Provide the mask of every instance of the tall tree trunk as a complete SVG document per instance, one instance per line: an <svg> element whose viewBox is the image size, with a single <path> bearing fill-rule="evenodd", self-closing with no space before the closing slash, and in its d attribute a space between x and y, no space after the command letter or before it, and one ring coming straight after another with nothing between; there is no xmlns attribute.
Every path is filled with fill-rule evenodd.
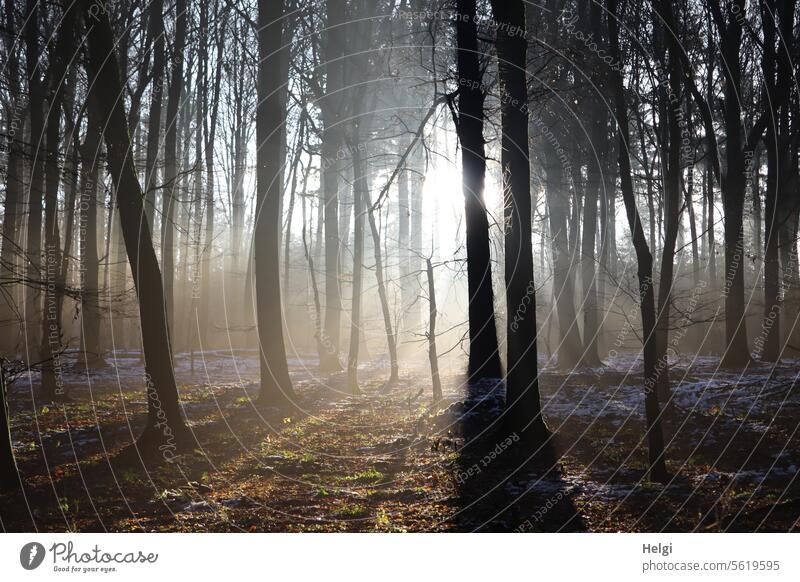
<svg viewBox="0 0 800 582"><path fill-rule="evenodd" d="M661 423L661 414L657 386L656 318L652 259L636 204L629 154L630 146L628 109L622 75L620 71L612 69L611 78L619 144L618 160L622 194L637 260L637 271L644 346L645 406L649 460L649 476L656 481L666 481L668 477L665 461L664 441ZM619 31L618 19L620 14L616 0L607 0L610 55L615 62L620 62Z"/></svg>
<svg viewBox="0 0 800 582"><path fill-rule="evenodd" d="M507 371L506 376L507 398L506 406L512 429L529 442L541 443L549 433L542 416L538 383L536 302L532 247L529 145L526 68L527 64L527 38L512 31L526 30L525 6L522 0L491 0L492 10L497 30L497 52L502 103L502 162L504 202L505 248L505 272L507 315Z"/></svg>
<svg viewBox="0 0 800 582"><path fill-rule="evenodd" d="M410 166L410 180L409 191L410 204L409 208L410 216L410 252L408 267L409 275L408 280L409 298L410 304L405 312L405 326L407 330L417 330L421 323L421 306L417 299L419 284L419 276L423 268L422 255L422 240L423 218L422 211L424 182L423 177L424 168L423 149L421 145L417 145L409 156Z"/></svg>
<svg viewBox="0 0 800 582"><path fill-rule="evenodd" d="M5 70L11 102L6 114L6 130L7 166L3 215L2 240L0 240L0 284L3 288L0 296L0 348L5 354L13 355L17 353L19 337L19 323L15 315L17 309L16 298L20 287L11 281L17 278L18 261L17 252L23 204L21 182L22 149L25 120L23 95L20 89L19 56L15 34L16 28L14 3L9 1L5 3L6 50L7 60Z"/></svg>
<svg viewBox="0 0 800 582"><path fill-rule="evenodd" d="M100 305L98 239L98 181L101 169L100 151L102 135L101 121L96 108L89 107L86 136L81 148L81 175L80 198L81 220L83 226L80 253L84 277L82 283L81 306L82 319L81 357L85 366L89 368L104 366L100 343Z"/></svg>
<svg viewBox="0 0 800 582"><path fill-rule="evenodd" d="M476 0L458 0L456 20L457 48L457 74L460 81L456 126L462 153L462 185L465 202L466 239L469 305L469 332L470 346L468 374L470 380L501 377L502 373L495 318L489 231L484 196L486 161L483 131L485 92L483 88L479 59L476 18Z"/></svg>
<svg viewBox="0 0 800 582"><path fill-rule="evenodd" d="M342 140L339 125L342 113L341 97L338 93L345 88L343 65L346 41L345 32L346 0L330 0L326 3L327 11L327 36L325 46L326 95L321 103L324 128L322 134L322 184L324 228L325 282L325 316L324 327L325 343L331 348L323 351L320 367L323 372L332 372L341 370L339 359L341 316L342 306L340 280L339 192L339 177Z"/></svg>
<svg viewBox="0 0 800 582"><path fill-rule="evenodd" d="M28 0L26 12L25 42L26 46L26 74L28 81L30 132L30 183L28 189L28 211L26 245L26 261L25 277L30 283L27 287L25 305L25 343L29 346L39 346L41 341L40 335L41 325L41 294L39 285L34 283L41 279L42 255L42 202L44 190L44 159L43 146L45 142L43 109L44 97L39 60L39 0ZM38 360L38 354L33 358Z"/></svg>
<svg viewBox="0 0 800 582"><path fill-rule="evenodd" d="M687 123L682 112L683 101L682 96L683 80L680 53L683 49L679 42L678 31L672 8L672 0L660 0L655 8L667 44L666 59L663 54L657 56L666 67L668 77L667 86L661 97L662 109L666 114L661 123L667 123L665 138L662 142L662 147L667 147L666 155L661 157L667 161L663 171L664 194L664 236L659 284L657 320L656 324L657 378L657 388L661 397L668 399L669 389L669 369L667 349L669 331L676 244L680 226L681 202L681 168L682 118L685 127Z"/></svg>
<svg viewBox="0 0 800 582"><path fill-rule="evenodd" d="M113 95L121 95L124 91L116 59L107 57L115 54L112 31L107 14L101 11L97 16L87 16L86 20L89 31L89 75L94 89L89 96L91 106L97 108L102 120L110 173L115 186L122 231L138 297L145 363L148 404L148 423L137 444L140 450L148 454L160 452L165 460L170 460L178 448L189 441L188 431L181 413L172 363L172 354L168 333L162 279L149 228L141 219L144 213L143 195L129 151L131 146L123 100L109 100L99 93L100 89ZM88 0L82 2L88 15L90 4Z"/></svg>
<svg viewBox="0 0 800 582"><path fill-rule="evenodd" d="M410 275L411 271L410 226L410 205L411 171L407 162L405 167L398 176L398 238L397 242L399 254L399 271L401 291L401 309L403 314L402 325L403 337L410 337L406 313L413 301L415 292ZM400 156L406 151L408 144L400 140Z"/></svg>
<svg viewBox="0 0 800 582"><path fill-rule="evenodd" d="M596 250L597 238L598 201L602 202L604 164L608 155L607 136L608 113L602 105L606 95L601 94L588 100L591 108L590 125L591 152L597 154L588 156L587 183L584 206L584 218L581 257L581 276L583 288L584 322L583 336L584 342L583 362L596 367L601 364L598 347L600 332L600 315L597 285L598 277ZM600 3L591 2L589 8L589 18L595 38L601 41L603 32L602 27L603 17ZM599 92L605 85L604 63L598 59L591 59L593 77L592 81Z"/></svg>
<svg viewBox="0 0 800 582"><path fill-rule="evenodd" d="M58 195L61 173L59 161L60 127L62 104L67 89L64 80L68 61L72 56L77 8L68 8L61 21L47 76L47 93L48 113L46 118L45 169L45 265L43 272L45 291L41 353L42 369L42 399L55 400L64 396L61 378L61 356L63 351L61 321L62 302L57 289L61 278L62 257L58 219ZM71 207L67 213L74 218L74 194Z"/></svg>
<svg viewBox="0 0 800 582"><path fill-rule="evenodd" d="M363 287L364 235L365 212L364 205L366 185L366 179L364 164L359 146L359 135L356 129L353 138L353 147L352 151L354 179L353 183L354 215L353 262L351 323L347 369L348 386L351 394L360 394L358 383L358 368L361 324L361 314Z"/></svg>
<svg viewBox="0 0 800 582"><path fill-rule="evenodd" d="M289 49L283 42L284 0L258 0L259 27L258 36L259 58L256 119L257 144L256 207L254 236L255 284L257 296L257 324L259 336L261 372L260 404L271 405L292 404L296 398L289 375L283 333L280 275L280 247L281 201L283 193L283 136L286 120L285 98L280 94L287 90L288 72L281 64L282 53Z"/></svg>
<svg viewBox="0 0 800 582"><path fill-rule="evenodd" d="M569 370L581 364L582 357L582 344L574 300L575 268L569 242L568 219L570 208L570 193L563 163L564 152L560 139L560 134L550 133L543 148L545 157L546 189L553 270L553 292L558 318L559 339L557 351L559 368ZM552 112L545 117L545 125L552 131L560 126L558 119ZM510 314L514 308L509 306Z"/></svg>
<svg viewBox="0 0 800 582"><path fill-rule="evenodd" d="M206 178L206 222L203 252L201 262L200 338L200 344L205 348L208 344L207 336L211 325L210 299L212 291L211 272L211 260L213 253L215 209L214 191L215 187L214 170L215 158L215 144L222 70L222 63L223 39L226 27L225 19L220 23L219 6L219 0L215 0L214 6L215 10L214 18L217 37L216 65L211 106L210 121L204 114L204 122L208 124L204 132L206 139L205 148ZM209 99L204 99L204 105L208 107Z"/></svg>
<svg viewBox="0 0 800 582"><path fill-rule="evenodd" d="M165 160L164 175L165 186L162 199L162 234L161 263L168 328L170 334L175 332L174 288L175 274L175 220L176 190L179 182L178 151L179 110L184 84L184 51L187 27L187 13L186 0L175 0L175 38L172 50L172 64L167 98L164 155Z"/></svg>
<svg viewBox="0 0 800 582"><path fill-rule="evenodd" d="M728 367L741 367L749 364L750 358L747 336L744 291L745 253L743 235L743 221L745 186L745 148L748 140L743 135L741 111L742 69L740 52L742 41L742 23L739 15L745 13L745 0L735 0L727 10L727 22L718 0L709 3L721 36L720 47L725 82L723 87L724 114L723 119L726 138L726 167L721 179L723 208L725 271L725 281L723 292L725 303L725 347L721 365Z"/></svg>
<svg viewBox="0 0 800 582"><path fill-rule="evenodd" d="M146 153L146 163L144 184L145 192L145 212L149 231L154 232L154 221L158 176L157 161L159 152L163 95L166 74L165 67L165 39L163 17L163 0L154 0L149 6L148 33L153 43L153 58L151 99L149 111Z"/></svg>
<svg viewBox="0 0 800 582"><path fill-rule="evenodd" d="M772 97L769 101L765 143L767 155L767 174L765 200L764 316L760 340L764 344L759 355L766 361L777 362L781 356L781 316L785 285L789 277L781 286L781 262L788 271L787 261L781 261L781 249L796 247L794 236L786 236L787 228L792 222L792 214L796 213L797 203L790 200L797 192L791 188L797 184L793 176L796 159L792 157L789 99L777 100L778 85L784 86L792 74L791 56L794 52L794 29L796 0L789 0L778 3L773 0L760 0L763 33L762 64L766 95ZM748 172L758 172L758 164L753 164L751 158Z"/></svg>

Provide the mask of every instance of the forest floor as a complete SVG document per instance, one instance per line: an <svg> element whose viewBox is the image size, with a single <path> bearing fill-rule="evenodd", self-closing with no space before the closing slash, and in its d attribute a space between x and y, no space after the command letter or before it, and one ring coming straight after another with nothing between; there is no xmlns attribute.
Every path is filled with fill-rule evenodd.
<svg viewBox="0 0 800 582"><path fill-rule="evenodd" d="M175 358L184 411L197 443L195 450L161 464L132 461L129 446L147 417L141 363L135 354L117 354L113 365L87 373L73 367L63 374L70 402L34 406L31 395L39 380L34 376L17 379L9 393L15 451L24 481L24 498L0 497L0 524L4 531L479 531L789 531L800 526L798 362L772 367L756 364L743 371L721 371L714 357L672 363L672 403L666 413L667 465L673 477L666 485L647 481L641 374L636 361L619 358L605 368L580 370L567 374L545 368L540 377L543 409L554 439L535 455L502 422L503 384L487 383L466 389L457 374L444 374L445 401L432 408L430 382L423 369L404 372L400 381L386 386L386 367L365 365L360 371L362 396L346 395L344 375L321 379L299 361L290 362L299 408L291 414L252 405L258 390L258 363L254 352L213 352L191 364L188 353Z"/></svg>

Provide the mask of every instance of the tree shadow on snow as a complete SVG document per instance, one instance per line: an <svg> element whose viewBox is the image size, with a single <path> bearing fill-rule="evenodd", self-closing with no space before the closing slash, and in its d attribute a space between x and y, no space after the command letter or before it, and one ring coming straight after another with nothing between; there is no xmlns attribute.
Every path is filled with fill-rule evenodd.
<svg viewBox="0 0 800 582"><path fill-rule="evenodd" d="M571 498L569 485L564 479L553 437L540 444L534 444L506 426L504 412L505 388L501 381L484 382L469 384L465 400L451 405L445 412L453 419L452 430L464 438L464 445L457 463L456 481L458 486L460 507L453 517L454 525L459 530L473 532L534 532L585 531L585 525Z"/></svg>

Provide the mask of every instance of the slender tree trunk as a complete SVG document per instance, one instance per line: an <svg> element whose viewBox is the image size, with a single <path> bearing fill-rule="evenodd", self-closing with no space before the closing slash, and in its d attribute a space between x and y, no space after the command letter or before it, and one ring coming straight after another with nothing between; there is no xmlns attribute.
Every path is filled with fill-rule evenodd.
<svg viewBox="0 0 800 582"><path fill-rule="evenodd" d="M175 7L176 20L170 79L167 98L164 155L165 161L164 176L165 186L162 199L162 232L161 264L164 281L164 293L169 333L175 333L174 286L176 265L175 264L175 220L176 192L179 182L178 147L179 112L184 82L184 48L186 40L187 22L187 11L186 0L176 0Z"/></svg>
<svg viewBox="0 0 800 582"><path fill-rule="evenodd" d="M41 352L42 370L42 399L53 400L64 397L61 379L61 355L63 351L61 321L61 302L57 288L60 283L60 272L62 264L62 257L58 219L58 192L61 179L61 168L59 163L61 107L66 89L64 79L68 60L71 56L75 32L74 25L78 9L68 9L62 19L47 76L47 93L48 113L46 119L46 139L43 153L45 157L45 267L42 273L45 290ZM74 198L73 194L72 209L67 212L74 214Z"/></svg>
<svg viewBox="0 0 800 582"><path fill-rule="evenodd" d="M326 94L321 103L324 128L322 134L322 185L324 229L325 285L325 316L324 327L325 343L331 348L323 351L320 367L323 372L333 372L341 370L339 359L342 302L341 298L340 275L341 267L339 253L340 244L339 223L339 179L342 139L339 123L342 115L341 91L345 89L343 65L346 43L345 30L346 0L330 0L326 3L327 13L327 36L325 40L325 51Z"/></svg>
<svg viewBox="0 0 800 582"><path fill-rule="evenodd" d="M547 200L553 270L553 291L558 318L559 339L557 351L559 368L569 370L581 364L582 344L574 300L574 273L575 267L570 249L568 230L568 219L570 203L569 192L561 157L563 153L559 153L560 141L553 143L549 141L544 145L546 164L546 196ZM546 124L550 128L559 128L559 123L553 115L548 114Z"/></svg>
<svg viewBox="0 0 800 582"><path fill-rule="evenodd" d="M81 355L84 365L89 368L102 367L105 363L100 345L100 305L98 239L98 181L101 169L100 151L102 135L101 121L98 117L96 108L89 108L86 137L81 149L81 175L80 198L81 220L84 234L81 239L81 258L83 275L81 301L82 324Z"/></svg>
<svg viewBox="0 0 800 582"><path fill-rule="evenodd" d="M434 279L434 272L431 260L429 257L426 261L426 269L428 289L429 309L428 342L428 353L431 372L433 399L434 403L440 402L443 396L439 372L436 338L436 330L437 308Z"/></svg>
<svg viewBox="0 0 800 582"><path fill-rule="evenodd" d="M308 270L310 281L312 297L314 305L313 334L318 355L321 362L323 358L323 352L328 349L323 340L323 330L321 325L322 317L322 309L320 299L320 295L316 275L314 256L309 247L306 232L306 197L304 196L302 200L303 226L302 241L303 243L304 255L308 264ZM306 190L304 186L304 195Z"/></svg>
<svg viewBox="0 0 800 582"><path fill-rule="evenodd" d="M401 293L401 307L403 315L402 326L404 337L408 337L409 328L406 313L414 299L414 291L411 279L410 224L410 200L409 196L411 185L411 172L407 162L405 167L398 177L398 232L399 270ZM406 151L408 144L400 141L400 156Z"/></svg>
<svg viewBox="0 0 800 582"><path fill-rule="evenodd" d="M353 163L354 181L353 186L354 214L353 262L351 323L347 369L348 385L352 394L360 394L358 383L358 369L361 323L361 314L363 286L364 236L364 225L365 219L364 204L366 184L366 177L361 152L358 146L359 138L357 130L353 138Z"/></svg>
<svg viewBox="0 0 800 582"><path fill-rule="evenodd" d="M399 377L399 369L396 337L394 333L386 288L380 234L376 222L367 184L364 189L363 194L365 198L364 202L367 210L368 220L372 236L374 258L379 297L384 324L390 361L390 373L389 382L396 382Z"/></svg>
<svg viewBox="0 0 800 582"><path fill-rule="evenodd" d="M417 330L421 323L421 306L417 299L419 284L419 275L423 268L422 257L422 241L423 217L422 213L423 195L423 146L417 145L409 156L410 164L410 178L409 191L410 205L409 209L410 215L410 238L409 242L411 251L408 267L409 274L407 292L407 298L410 303L405 312L405 326L407 330Z"/></svg>
<svg viewBox="0 0 800 582"><path fill-rule="evenodd" d="M89 34L89 75L94 89L89 96L91 106L97 108L102 120L110 173L116 189L122 232L138 297L144 353L148 402L148 424L138 442L139 449L146 453L160 452L165 460L170 460L178 447L189 441L188 432L181 413L172 363L172 355L167 326L162 280L149 228L141 219L144 213L143 195L130 154L130 135L123 101L106 99L99 89L114 95L124 93L117 60L107 56L115 54L112 30L106 13L101 12L95 17L86 17ZM90 3L83 0L84 7L88 16Z"/></svg>
<svg viewBox="0 0 800 582"><path fill-rule="evenodd" d="M621 72L612 69L611 78L619 144L618 159L622 194L637 259L637 271L644 346L645 400L645 409L649 458L649 475L653 480L664 481L668 479L665 461L664 441L661 423L661 414L657 386L656 318L652 259L636 204L629 156L630 146L628 108ZM616 0L607 0L610 53L614 62L620 62L619 33L618 19L620 14Z"/></svg>
<svg viewBox="0 0 800 582"><path fill-rule="evenodd" d="M668 343L676 244L680 226L681 202L681 168L682 118L685 127L687 122L683 117L682 107L683 103L682 95L683 81L680 53L683 49L677 37L679 33L672 9L672 0L659 0L656 9L666 40L666 65L668 77L668 88L662 98L662 107L666 114L662 122L667 124L665 139L662 143L666 148L664 175L664 235L659 286L656 331L656 343L657 359L656 370L658 395L668 400L669 396L669 368L667 348ZM663 52L660 56L664 60Z"/></svg>
<svg viewBox="0 0 800 582"><path fill-rule="evenodd" d="M210 123L208 123L208 117L204 115L204 122L208 124L204 132L206 138L205 149L206 177L206 222L203 252L201 262L200 336L200 343L205 349L208 345L207 335L211 326L211 295L213 286L211 280L211 260L213 255L215 208L214 190L215 186L214 172L215 158L215 144L222 70L222 63L223 39L226 27L225 21L219 22L218 0L214 0L217 41L216 66L211 103ZM210 99L204 99L204 105L208 107ZM204 2L203 9L207 8ZM201 10L201 16L205 12Z"/></svg>
<svg viewBox="0 0 800 582"><path fill-rule="evenodd" d="M156 200L156 189L158 182L157 160L159 151L163 97L163 91L165 83L165 39L163 17L163 0L153 0L149 7L148 31L153 43L153 58L151 99L150 103L146 152L146 164L144 184L145 192L145 206L146 220L150 231L154 232L154 220Z"/></svg>
<svg viewBox="0 0 800 582"><path fill-rule="evenodd" d="M591 129L592 150L600 153L597 158L590 156L588 162L586 196L584 207L584 218L581 257L581 275L583 287L584 323L583 337L584 341L583 362L591 366L601 365L598 348L600 333L600 326L597 281L599 276L596 267L596 252L598 204L603 187L603 169L601 165L608 148L604 145L606 138L607 115L602 107L599 99L593 99L588 102L592 104ZM593 17L601 22L598 5L592 4Z"/></svg>

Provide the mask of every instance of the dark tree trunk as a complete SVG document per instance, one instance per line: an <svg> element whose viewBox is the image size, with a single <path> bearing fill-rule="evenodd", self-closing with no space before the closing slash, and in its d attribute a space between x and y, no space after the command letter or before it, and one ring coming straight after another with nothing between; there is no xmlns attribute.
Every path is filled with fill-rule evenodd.
<svg viewBox="0 0 800 582"><path fill-rule="evenodd" d="M30 129L29 149L28 154L31 161L28 194L28 214L25 253L26 265L25 276L28 281L39 281L41 276L42 254L41 242L42 232L42 203L45 177L43 144L45 140L43 107L44 93L39 66L39 0L28 0L26 12L25 42L26 46L26 74L28 81L28 94ZM25 326L25 334L27 345L40 346L40 331L41 303L41 294L38 284L29 284L26 289Z"/></svg>
<svg viewBox="0 0 800 582"><path fill-rule="evenodd" d="M504 202L505 246L505 273L507 314L507 371L506 376L507 398L506 406L512 429L529 442L540 443L548 436L548 430L542 417L538 382L536 305L532 247L529 142L526 70L527 44L526 38L511 31L525 30L525 8L522 0L491 0L493 17L497 27L497 48L500 88L502 99L502 162Z"/></svg>
<svg viewBox="0 0 800 582"><path fill-rule="evenodd" d="M794 185L789 108L788 99L780 100L776 99L779 84L783 87L791 76L791 60L796 0L788 0L779 4L774 0L760 0L763 33L762 64L766 95L770 96L766 129L765 147L767 155L767 175L765 197L764 316L761 334L758 341L763 343L759 356L766 361L777 362L781 356L781 316L784 293L781 283L781 262L788 272L787 260L781 261L781 249L796 248L795 236L785 236L797 203L790 200L797 193L790 188ZM749 171L758 172L758 166L751 161ZM776 41L779 37L778 48L776 52Z"/></svg>
<svg viewBox="0 0 800 582"><path fill-rule="evenodd" d="M280 249L281 203L283 192L283 147L286 118L285 99L282 95L288 84L288 71L281 64L281 58L288 47L283 44L284 0L259 0L258 8L260 29L258 33L259 60L257 93L259 97L256 113L257 157L256 207L254 237L255 283L257 298L257 326L259 334L261 373L260 404L281 406L293 403L296 398L289 375L283 334L280 274Z"/></svg>
<svg viewBox="0 0 800 582"><path fill-rule="evenodd" d="M2 239L0 243L0 284L2 288L0 300L0 347L6 355L16 355L19 336L19 324L14 312L18 309L15 301L19 287L11 283L12 279L16 279L18 266L17 249L19 238L21 209L23 204L21 182L22 147L25 119L23 94L20 89L19 56L15 34L16 26L14 11L14 2L5 1L6 53L8 59L4 69L11 101L6 113L6 135L4 139L7 149L7 167L3 216Z"/></svg>
<svg viewBox="0 0 800 582"><path fill-rule="evenodd" d="M563 161L564 152L561 140L561 133L554 133L560 126L560 120L551 110L545 117L545 124L551 132L543 146L544 152L546 180L546 192L553 270L553 293L556 306L559 334L557 353L558 367L567 371L581 364L582 357L582 344L574 300L575 272L574 254L571 252L568 221L570 212L570 191ZM513 307L509 307L509 313L513 313Z"/></svg>
<svg viewBox="0 0 800 582"><path fill-rule="evenodd" d="M162 279L149 228L141 219L144 214L143 195L129 151L131 147L129 130L123 101L103 98L107 94L119 95L124 93L117 60L107 56L115 54L112 31L107 14L102 12L94 17L86 17L89 33L89 75L94 88L89 97L91 106L97 108L102 120L110 173L115 186L122 233L138 297L145 365L148 402L148 424L136 445L146 454L160 453L168 461L180 446L189 442L189 434L181 413L172 363L172 354L167 327ZM89 14L89 1L84 0L83 4Z"/></svg>
<svg viewBox="0 0 800 582"><path fill-rule="evenodd" d="M61 355L63 351L61 321L62 302L57 289L61 281L62 256L58 218L58 193L61 180L61 169L59 161L60 127L62 104L67 89L64 80L68 61L72 56L77 8L67 10L63 17L52 55L52 60L47 76L47 92L48 114L46 120L46 142L42 152L45 156L45 266L42 275L45 291L41 352L42 370L42 399L55 400L64 396L61 378ZM69 214L74 219L74 194L71 209L67 209Z"/></svg>
<svg viewBox="0 0 800 582"><path fill-rule="evenodd" d="M432 383L433 399L434 403L440 402L443 396L439 372L436 338L436 330L437 308L434 279L434 272L431 260L429 257L426 261L426 268L428 289L429 311L428 340L428 352Z"/></svg>
<svg viewBox="0 0 800 582"><path fill-rule="evenodd" d="M683 80L680 53L683 49L677 37L679 33L672 9L672 0L660 0L655 8L666 42L667 50L658 55L667 71L667 86L661 92L662 123L668 124L661 147L667 150L662 157L666 162L663 172L664 190L663 194L664 234L659 285L656 331L656 348L657 356L656 371L659 396L669 401L669 369L667 347L669 331L676 244L680 225L681 203L681 151L682 129L681 125L683 100L682 96Z"/></svg>
<svg viewBox="0 0 800 582"><path fill-rule="evenodd" d="M81 357L85 366L92 368L104 365L100 341L99 267L100 261L98 250L98 181L102 165L100 155L102 132L101 122L96 108L89 108L86 136L81 148L81 164L80 197L81 220L84 226L80 252L83 272L81 303L82 322Z"/></svg>
<svg viewBox="0 0 800 582"><path fill-rule="evenodd" d="M175 9L176 16L175 39L172 49L172 65L167 99L165 140L164 147L164 178L165 186L162 199L162 231L161 266L164 282L164 290L168 327L171 333L175 333L174 292L175 270L175 218L176 192L179 181L178 152L179 111L184 82L184 51L187 27L187 13L186 0L176 0Z"/></svg>
<svg viewBox="0 0 800 582"><path fill-rule="evenodd" d="M21 479L19 474L17 468L12 445L7 397L6 372L2 366L4 362L0 360L0 491L7 492L21 489Z"/></svg>
<svg viewBox="0 0 800 582"><path fill-rule="evenodd" d="M726 167L721 179L723 208L725 271L723 294L725 299L725 347L722 360L723 366L736 368L746 366L750 360L745 315L745 287L744 274L746 261L743 234L743 219L746 178L745 173L745 147L750 147L743 133L741 113L742 69L740 52L742 41L742 23L739 15L745 13L745 0L735 0L727 11L727 21L717 0L709 3L721 36L720 47L725 82L723 87L724 114L723 119L726 138Z"/></svg>
<svg viewBox="0 0 800 582"><path fill-rule="evenodd" d="M590 121L591 155L587 156L587 183L584 206L584 218L581 257L581 276L583 288L584 322L583 338L584 342L583 362L596 367L601 364L598 347L600 333L600 325L597 283L599 276L597 266L596 248L598 212L598 201L602 202L604 164L608 155L607 136L608 115L603 102L605 95L600 95L587 100L591 108ZM590 3L589 14L594 34L599 42L602 38L602 11L599 3ZM603 62L591 59L593 73L593 82L600 91L604 84Z"/></svg>
<svg viewBox="0 0 800 582"><path fill-rule="evenodd" d="M146 220L150 231L154 233L154 219L156 199L157 178L158 172L157 167L160 139L163 92L165 81L165 41L163 17L163 0L154 0L149 7L148 33L153 43L153 58L151 99L149 111L146 153L146 163L144 187L145 191L145 206Z"/></svg>
<svg viewBox="0 0 800 582"><path fill-rule="evenodd" d="M462 150L462 184L465 201L465 213L469 306L469 329L470 347L468 373L470 380L502 377L502 371L496 330L490 249L489 229L484 200L486 161L483 131L485 91L483 87L479 60L475 0L458 0L456 21L458 78L462 81L459 88L457 130Z"/></svg>
<svg viewBox="0 0 800 582"><path fill-rule="evenodd" d="M206 138L205 149L206 177L206 221L204 243L201 261L200 337L200 343L204 348L208 346L207 336L211 323L210 300L212 291L211 274L211 260L213 252L215 209L214 190L215 186L214 171L214 159L216 131L219 107L219 97L221 84L223 39L226 28L224 19L220 24L219 5L218 0L214 2L215 12L214 16L217 38L216 65L211 104L210 124L204 114L204 122L208 124L204 132ZM207 109L209 104L209 98L203 101Z"/></svg>
<svg viewBox="0 0 800 582"><path fill-rule="evenodd" d="M657 386L656 318L652 259L636 204L629 155L630 148L628 108L622 74L612 69L611 78L619 144L618 159L622 196L637 258L637 271L644 346L645 400L645 409L649 458L649 476L656 481L666 481L668 477L665 461L664 441L661 423L661 414ZM610 53L615 62L620 62L619 32L617 0L607 0Z"/></svg>

